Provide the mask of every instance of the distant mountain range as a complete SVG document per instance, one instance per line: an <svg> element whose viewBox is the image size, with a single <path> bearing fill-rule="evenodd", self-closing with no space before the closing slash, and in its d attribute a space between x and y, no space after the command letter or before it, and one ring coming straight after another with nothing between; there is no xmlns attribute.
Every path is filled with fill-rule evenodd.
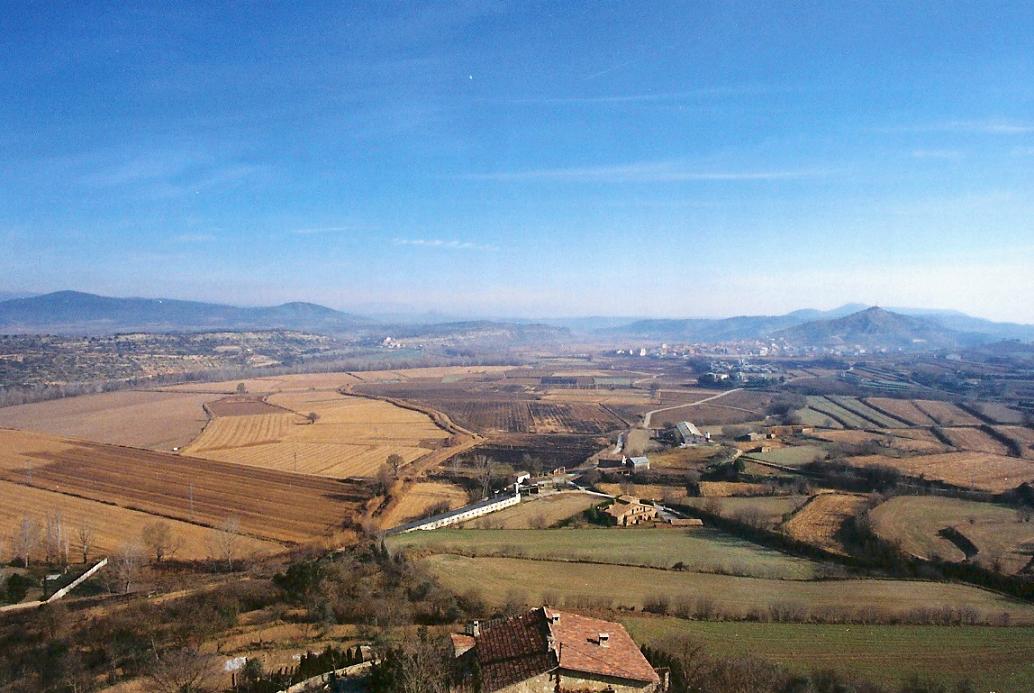
<svg viewBox="0 0 1034 693"><path fill-rule="evenodd" d="M600 335L679 342L712 343L727 341L780 338L801 346L831 346L847 344L876 347L926 349L964 346L1004 339L1034 341L1034 326L1011 323L999 323L951 311L937 311L903 308L885 309L855 304L848 304L829 311L801 310L778 316L742 316L720 319L660 319L636 321L626 325L597 330Z"/></svg>
<svg viewBox="0 0 1034 693"><path fill-rule="evenodd" d="M133 298L114 298L73 291L60 291L43 295L0 301L0 331L11 333L49 332L69 334L99 334L130 331L166 332L195 330L287 329L334 333L348 331L371 324L371 320L310 303L294 302L271 307L241 307L181 300Z"/></svg>
<svg viewBox="0 0 1034 693"><path fill-rule="evenodd" d="M463 320L444 313L430 313L417 320L379 320L310 303L296 302L268 307L243 307L172 299L116 298L74 291L61 292L0 300L0 333L107 334L132 331L157 332L286 329L334 335L364 333L405 339L464 340L475 338L493 343L549 341L561 340L575 333L609 341L632 340L703 343L772 338L781 338L798 345L829 346L844 344L894 348L951 348L1007 339L1034 342L1034 326L993 322L957 312L902 308L882 309L851 303L829 311L806 309L775 316L740 316L727 318L647 319L596 317L529 319Z"/></svg>

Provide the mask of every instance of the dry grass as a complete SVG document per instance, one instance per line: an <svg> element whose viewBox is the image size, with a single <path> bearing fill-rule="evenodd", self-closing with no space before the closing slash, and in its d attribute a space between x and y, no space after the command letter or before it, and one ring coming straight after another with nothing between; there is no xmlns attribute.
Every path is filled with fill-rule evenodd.
<svg viewBox="0 0 1034 693"><path fill-rule="evenodd" d="M328 373L298 374L203 383L190 383L169 387L163 389L184 392L198 392L235 394L238 384L243 382L248 393L264 393L313 390L331 391L360 381L355 376L345 372Z"/></svg>
<svg viewBox="0 0 1034 693"><path fill-rule="evenodd" d="M304 391L269 396L269 403L297 413L254 416L217 417L193 443L184 450L184 454L259 467L339 478L374 476L390 455L397 454L408 464L428 453L449 435L425 414L378 400L340 395L334 392ZM303 416L315 412L319 418L314 424L308 423Z"/></svg>
<svg viewBox="0 0 1034 693"><path fill-rule="evenodd" d="M443 503L447 504L450 510L458 508L466 504L468 500L466 491L461 487L451 484L439 482L420 482L405 486L399 494L398 498L381 517L380 524L384 527L391 527L422 516L430 509Z"/></svg>
<svg viewBox="0 0 1034 693"><path fill-rule="evenodd" d="M979 425L981 422L970 414L949 402L930 400L915 400L916 406L942 426L962 426Z"/></svg>
<svg viewBox="0 0 1034 693"><path fill-rule="evenodd" d="M1010 449L1000 441L978 428L944 428L944 433L953 445L959 449L1001 455L1008 455Z"/></svg>
<svg viewBox="0 0 1034 693"><path fill-rule="evenodd" d="M848 463L858 466L880 465L897 469L906 475L939 481L959 487L998 493L1010 490L1025 482L1034 481L1034 462L1021 459L976 452L957 452L898 458L882 455L859 456L846 459Z"/></svg>
<svg viewBox="0 0 1034 693"><path fill-rule="evenodd" d="M945 560L962 561L967 557L958 546L937 534L944 528L954 528L979 548L974 560L989 566L997 562L1005 573L1017 573L1029 563L1034 552L1034 523L1020 521L1014 509L999 505L944 497L926 496L912 497L900 496L886 501L871 512L874 528L881 537L900 543L902 549L920 558L927 559L937 556Z"/></svg>
<svg viewBox="0 0 1034 693"><path fill-rule="evenodd" d="M669 469L697 469L705 465L716 454L720 451L720 447L714 446L695 446L697 447L677 448L649 454L651 467Z"/></svg>
<svg viewBox="0 0 1034 693"><path fill-rule="evenodd" d="M148 524L160 519L148 514L91 500L8 482L0 480L0 537L11 537L24 516L33 517L40 526L45 526L47 516L60 511L66 532L71 538L71 553L74 560L82 560L76 533L80 527L90 527L94 536L91 558L112 554L127 542L139 542L141 529ZM183 559L199 559L216 555L216 533L213 529L182 521L162 519L168 524L179 547L172 557ZM239 541L242 555L275 553L282 548L279 544L243 536Z"/></svg>
<svg viewBox="0 0 1034 693"><path fill-rule="evenodd" d="M240 520L240 533L279 542L299 543L340 534L346 521L357 516L370 491L361 485L156 452L54 438L32 433L0 430L0 479L174 519L217 528L233 515Z"/></svg>
<svg viewBox="0 0 1034 693"><path fill-rule="evenodd" d="M543 529L576 515L591 507L606 500L600 497L582 493L565 493L548 495L537 499L530 498L517 505L461 525L468 528L522 529Z"/></svg>
<svg viewBox="0 0 1034 693"><path fill-rule="evenodd" d="M893 449L911 452L947 452L949 448L929 434L929 439L907 437L903 435L898 435L898 430L885 430L882 434L868 431L856 430L840 430L838 431L816 431L809 435L812 437L831 442L853 445L860 445L872 442L876 442Z"/></svg>
<svg viewBox="0 0 1034 693"><path fill-rule="evenodd" d="M857 495L829 493L815 496L783 524L783 531L790 536L832 552L846 555L847 551L837 536L846 521L854 516L866 504L866 497Z"/></svg>
<svg viewBox="0 0 1034 693"><path fill-rule="evenodd" d="M922 410L918 408L912 400L873 397L863 400L872 406L894 417L914 426L930 426L937 423Z"/></svg>
<svg viewBox="0 0 1034 693"><path fill-rule="evenodd" d="M770 606L789 603L804 605L805 609L849 609L873 607L887 613L904 613L914 608L973 608L985 616L1007 612L1015 624L1034 624L1034 607L985 590L956 584L901 580L879 580L875 579L804 581L754 578L632 567L505 558L473 558L442 554L420 559L445 586L461 594L474 589L492 604L501 604L516 585L527 594L532 603L565 602L582 599L641 609L646 600L661 594L673 599L686 595L707 595L722 613L741 615L752 609L767 610Z"/></svg>
<svg viewBox="0 0 1034 693"><path fill-rule="evenodd" d="M1023 457L1034 457L1034 430L1026 427L1018 426L997 426L994 430L1016 441L1023 452Z"/></svg>
<svg viewBox="0 0 1034 693"><path fill-rule="evenodd" d="M214 398L210 395L160 392L120 391L0 408L0 427L26 429L54 435L72 437L99 442L167 451L187 444L202 430L208 418L202 404Z"/></svg>
<svg viewBox="0 0 1034 693"><path fill-rule="evenodd" d="M764 484L747 483L737 482L699 482L699 486L700 496L709 497L748 496L769 495L772 488Z"/></svg>
<svg viewBox="0 0 1034 693"><path fill-rule="evenodd" d="M972 406L986 417L998 424L1022 424L1024 420L1023 412L1000 403L992 402L975 402Z"/></svg>
<svg viewBox="0 0 1034 693"><path fill-rule="evenodd" d="M784 515L795 511L808 500L807 496L793 496L713 497L709 498L699 497L686 498L683 503L699 509L713 510L717 509L723 517L745 519L749 518L758 520L768 527L774 527L782 522Z"/></svg>

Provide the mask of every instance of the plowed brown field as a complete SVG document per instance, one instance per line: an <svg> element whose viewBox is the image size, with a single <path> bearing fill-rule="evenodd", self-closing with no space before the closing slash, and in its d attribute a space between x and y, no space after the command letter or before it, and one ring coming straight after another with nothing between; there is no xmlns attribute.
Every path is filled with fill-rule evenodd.
<svg viewBox="0 0 1034 693"><path fill-rule="evenodd" d="M298 543L329 536L341 531L346 521L356 516L370 492L361 485L156 452L55 438L25 432L0 430L0 479L49 491L76 496L178 520L217 528L231 516L239 518L241 533L278 542Z"/></svg>

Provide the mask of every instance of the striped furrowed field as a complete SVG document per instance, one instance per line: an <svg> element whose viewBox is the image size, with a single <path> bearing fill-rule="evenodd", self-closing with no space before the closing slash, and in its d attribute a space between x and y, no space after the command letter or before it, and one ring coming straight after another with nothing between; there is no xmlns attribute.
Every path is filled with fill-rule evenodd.
<svg viewBox="0 0 1034 693"><path fill-rule="evenodd" d="M93 559L114 553L124 545L141 542L141 529L151 523L161 521L167 523L178 546L172 557L183 559L199 559L218 555L216 530L188 522L161 518L141 512L92 500L0 480L0 537L13 536L24 517L29 517L40 529L46 525L47 517L60 513L72 560L82 560L81 542L78 537L81 529L85 528L93 536L87 555ZM243 536L239 540L240 555L266 554L275 553L283 548L280 544Z"/></svg>
<svg viewBox="0 0 1034 693"><path fill-rule="evenodd" d="M852 397L830 396L829 399L849 411L861 417L875 426L883 428L890 428L901 427L907 424L899 420L889 416L869 406L862 400Z"/></svg>
<svg viewBox="0 0 1034 693"><path fill-rule="evenodd" d="M283 543L301 543L340 534L347 521L356 517L370 492L362 485L163 453L54 438L26 432L0 430L0 480L89 499L150 514L217 528L233 517L239 521L241 534Z"/></svg>
<svg viewBox="0 0 1034 693"><path fill-rule="evenodd" d="M884 455L857 456L845 459L848 463L857 466L870 466L877 465L893 468L908 476L924 478L943 482L957 487L968 488L995 493L999 493L1013 489L1023 483L1034 481L1034 461L977 452L955 452L898 458Z"/></svg>
<svg viewBox="0 0 1034 693"><path fill-rule="evenodd" d="M791 537L814 545L831 552L843 554L847 552L837 535L845 523L864 507L867 501L865 496L849 494L829 493L814 496L811 501L804 505L786 522L782 526L783 531Z"/></svg>
<svg viewBox="0 0 1034 693"><path fill-rule="evenodd" d="M449 435L424 414L383 401L341 395L335 392L304 391L275 394L267 398L270 403L296 413L249 416L216 417L199 437L184 450L184 454L251 466L338 478L373 477L391 454L399 454L407 465L432 451ZM313 424L305 417L311 412L317 415Z"/></svg>
<svg viewBox="0 0 1034 693"><path fill-rule="evenodd" d="M759 657L798 672L832 669L851 677L860 676L897 690L904 680L915 673L952 687L961 680L969 680L979 691L1034 691L1034 651L1029 646L1034 640L1034 628L1029 627L861 625L691 621L676 618L631 615L618 618L639 643L654 647L674 638L687 638L702 645L705 651L716 656L750 656Z"/></svg>
<svg viewBox="0 0 1034 693"><path fill-rule="evenodd" d="M812 437L831 442L853 445L860 445L872 442L880 443L897 450L927 453L951 451L949 447L940 442L931 434L923 429L913 429L909 431L902 429L886 429L880 432L855 430L817 431L810 434ZM926 437L912 435L926 433Z"/></svg>
<svg viewBox="0 0 1034 693"><path fill-rule="evenodd" d="M864 428L873 426L871 422L839 405L826 397L820 396L807 396L808 407L846 427L855 428Z"/></svg>

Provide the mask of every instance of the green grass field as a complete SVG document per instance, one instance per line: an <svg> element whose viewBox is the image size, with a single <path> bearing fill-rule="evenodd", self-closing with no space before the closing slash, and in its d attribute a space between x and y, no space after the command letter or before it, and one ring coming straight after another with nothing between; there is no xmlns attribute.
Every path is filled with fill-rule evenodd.
<svg viewBox="0 0 1034 693"><path fill-rule="evenodd" d="M792 467L800 467L819 459L824 459L827 453L823 447L806 445L792 447L778 448L762 453L746 453L745 457L749 459Z"/></svg>
<svg viewBox="0 0 1034 693"><path fill-rule="evenodd" d="M639 565L660 568L669 568L681 561L689 571L722 572L792 580L806 580L814 577L818 563L778 552L710 528L603 529L509 530L439 530L406 533L389 538L388 545L391 549L404 548L421 551L479 556L497 556Z"/></svg>
<svg viewBox="0 0 1034 693"><path fill-rule="evenodd" d="M893 687L914 672L949 684L968 677L980 691L1034 691L1034 627L996 628L992 627L888 626L832 625L687 621L682 619L644 616L623 616L619 619L640 644L654 645L672 636L687 636L703 643L709 652L723 656L745 654L755 655L796 671L832 669L866 678Z"/></svg>
<svg viewBox="0 0 1034 693"><path fill-rule="evenodd" d="M853 397L831 396L829 398L843 408L857 415L875 422L879 427L890 428L898 428L905 427L904 423L886 415L878 411L857 398Z"/></svg>
<svg viewBox="0 0 1034 693"><path fill-rule="evenodd" d="M808 406L822 413L831 414L848 426L852 428L864 428L871 427L873 424L865 420L865 419L822 396L807 396Z"/></svg>
<svg viewBox="0 0 1034 693"><path fill-rule="evenodd" d="M532 603L568 605L583 603L606 607L642 609L646 602L661 595L674 601L707 597L722 614L742 617L753 609L766 611L771 608L791 606L806 616L874 608L880 616L903 615L918 607L936 609L945 607L974 609L982 620L1008 612L1011 624L1034 625L1034 606L1012 600L991 592L963 585L906 580L862 579L807 581L778 580L620 566L506 558L473 558L448 554L435 554L419 560L446 587L458 593L476 590L491 603L501 604L509 593L517 589Z"/></svg>
<svg viewBox="0 0 1034 693"><path fill-rule="evenodd" d="M809 407L805 407L796 411L795 414L803 425L817 427L841 429L844 427L829 416L829 415L818 411Z"/></svg>

